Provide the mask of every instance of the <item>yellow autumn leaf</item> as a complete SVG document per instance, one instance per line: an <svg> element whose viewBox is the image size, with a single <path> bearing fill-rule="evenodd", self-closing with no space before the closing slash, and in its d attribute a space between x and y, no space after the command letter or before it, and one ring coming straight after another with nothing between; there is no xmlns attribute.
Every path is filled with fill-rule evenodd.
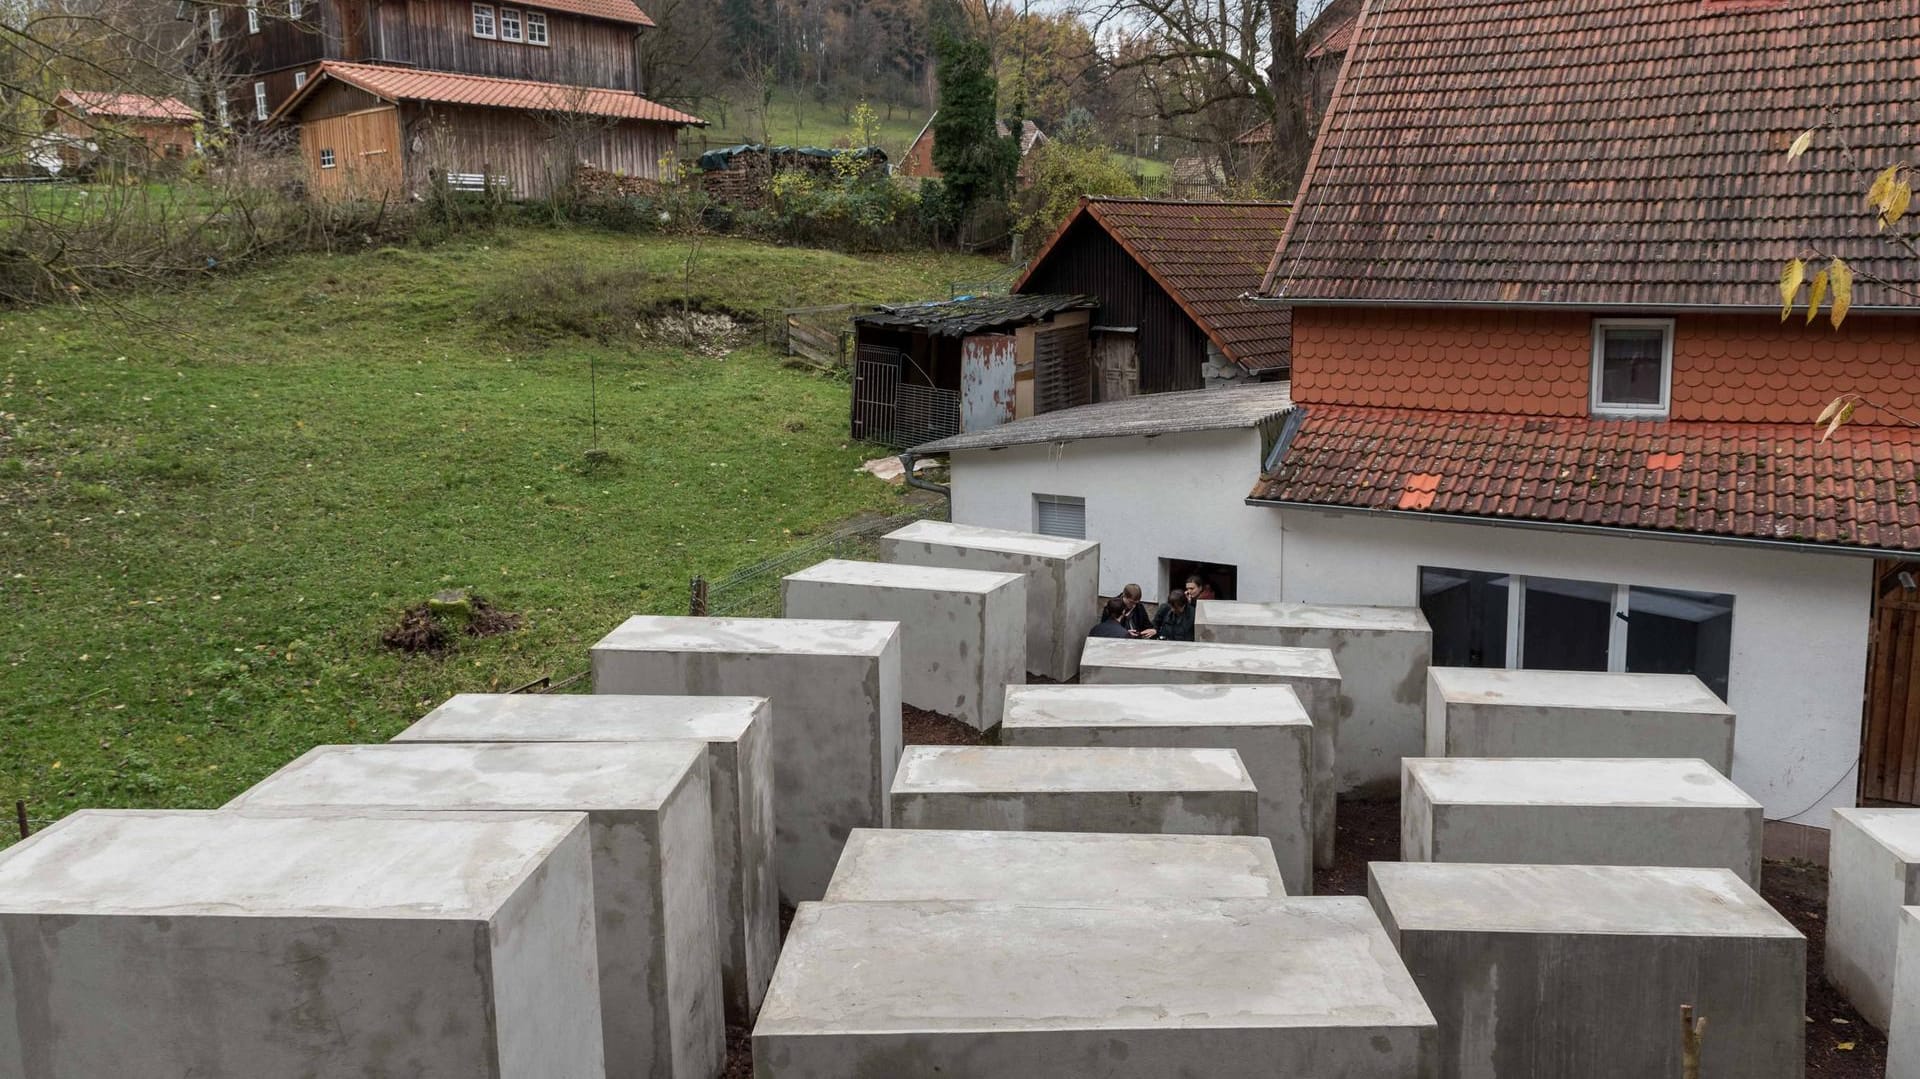
<svg viewBox="0 0 1920 1079"><path fill-rule="evenodd" d="M1814 129L1808 129L1802 133L1794 140L1789 149L1787 155L1788 160L1792 161L1805 153L1810 147L1814 134Z"/></svg>
<svg viewBox="0 0 1920 1079"><path fill-rule="evenodd" d="M1810 285L1806 320L1809 324L1815 319L1827 292L1829 280L1829 271L1823 270L1815 275Z"/></svg>
<svg viewBox="0 0 1920 1079"><path fill-rule="evenodd" d="M1841 1051L1851 1051L1856 1047L1856 1043L1852 1041L1840 1042L1835 1044L1834 1049Z"/></svg>
<svg viewBox="0 0 1920 1079"><path fill-rule="evenodd" d="M1805 263L1796 257L1784 266L1779 283L1780 294L1783 302L1781 319L1785 320L1791 312L1794 300L1805 278Z"/></svg>
<svg viewBox="0 0 1920 1079"><path fill-rule="evenodd" d="M1889 166L1876 177L1867 194L1868 204L1876 209L1884 209L1888 195L1898 176L1899 164Z"/></svg>
<svg viewBox="0 0 1920 1079"><path fill-rule="evenodd" d="M1825 424L1842 408L1846 401L1846 397L1842 396L1833 400L1819 413L1814 422L1818 424Z"/></svg>
<svg viewBox="0 0 1920 1079"><path fill-rule="evenodd" d="M1845 261L1837 257L1832 260L1828 271L1832 296L1830 308L1830 316L1833 327L1837 329L1841 326L1851 306L1851 295L1854 277L1853 272Z"/></svg>
<svg viewBox="0 0 1920 1079"><path fill-rule="evenodd" d="M1906 213L1913 197L1911 185L1908 181L1900 181L1893 186L1884 212L1884 219L1887 224L1897 223Z"/></svg>
<svg viewBox="0 0 1920 1079"><path fill-rule="evenodd" d="M1837 414L1833 416L1821 438L1822 442L1828 441L1837 430L1851 419L1854 411L1854 405L1853 401L1848 401Z"/></svg>

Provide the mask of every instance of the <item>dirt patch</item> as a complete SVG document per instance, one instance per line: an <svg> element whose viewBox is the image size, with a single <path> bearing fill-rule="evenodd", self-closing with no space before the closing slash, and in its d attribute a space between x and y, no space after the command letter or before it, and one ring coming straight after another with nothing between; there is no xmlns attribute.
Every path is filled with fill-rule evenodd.
<svg viewBox="0 0 1920 1079"><path fill-rule="evenodd" d="M523 621L520 615L500 610L478 595L467 597L468 612L463 620L435 610L433 603L422 603L404 611L396 624L382 634L382 643L387 647L410 654L440 655L450 650L461 636L481 638L503 634L518 628Z"/></svg>
<svg viewBox="0 0 1920 1079"><path fill-rule="evenodd" d="M903 705L902 715L903 742L908 745L989 745L997 741L959 720L938 713Z"/></svg>
<svg viewBox="0 0 1920 1079"><path fill-rule="evenodd" d="M1823 977L1828 873L1824 868L1803 862L1768 862L1763 865L1761 891L1770 904L1807 937L1806 1074L1811 1079L1880 1079L1886 1071L1886 1037L1871 1027Z"/></svg>
<svg viewBox="0 0 1920 1079"><path fill-rule="evenodd" d="M1336 840L1335 863L1330 869L1315 869L1314 888L1317 895L1365 896L1367 892L1367 863L1375 861L1398 861L1400 850L1399 801L1395 799L1380 801L1339 801L1336 811Z"/></svg>

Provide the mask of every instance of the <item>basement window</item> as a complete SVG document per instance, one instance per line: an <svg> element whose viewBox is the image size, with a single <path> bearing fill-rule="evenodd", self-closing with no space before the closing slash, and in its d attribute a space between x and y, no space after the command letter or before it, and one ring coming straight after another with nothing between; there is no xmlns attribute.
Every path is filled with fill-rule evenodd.
<svg viewBox="0 0 1920 1079"><path fill-rule="evenodd" d="M548 27L545 12L527 11L525 15L525 39L527 43L534 45L545 46L549 45Z"/></svg>
<svg viewBox="0 0 1920 1079"><path fill-rule="evenodd" d="M478 38L493 39L497 36L494 7L490 4L477 4L472 4L472 35Z"/></svg>
<svg viewBox="0 0 1920 1079"><path fill-rule="evenodd" d="M335 151L331 148L322 148L319 155L320 165L321 169L331 169L336 167Z"/></svg>
<svg viewBox="0 0 1920 1079"><path fill-rule="evenodd" d="M1591 409L1594 414L1650 418L1664 417L1669 410L1674 321L1653 319L1601 319L1593 324L1593 367Z"/></svg>
<svg viewBox="0 0 1920 1079"><path fill-rule="evenodd" d="M293 84L296 91L302 88L305 84L308 77L306 72L302 71L296 71L293 77Z"/></svg>
<svg viewBox="0 0 1920 1079"><path fill-rule="evenodd" d="M515 9L501 8L498 13L499 23L499 40L513 42L519 42L523 39L521 12Z"/></svg>
<svg viewBox="0 0 1920 1079"><path fill-rule="evenodd" d="M1041 534L1077 539L1085 539L1086 535L1084 498L1035 493L1035 530Z"/></svg>

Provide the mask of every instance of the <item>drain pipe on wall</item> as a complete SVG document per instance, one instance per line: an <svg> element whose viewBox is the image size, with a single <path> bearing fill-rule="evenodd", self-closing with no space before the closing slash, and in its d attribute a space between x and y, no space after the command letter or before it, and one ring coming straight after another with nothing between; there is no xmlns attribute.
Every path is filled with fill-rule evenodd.
<svg viewBox="0 0 1920 1079"><path fill-rule="evenodd" d="M909 487L934 493L947 500L947 516L950 521L952 512L952 493L950 487L918 479L915 474L915 464L920 455L909 451L900 453L898 458L902 465L904 481Z"/></svg>

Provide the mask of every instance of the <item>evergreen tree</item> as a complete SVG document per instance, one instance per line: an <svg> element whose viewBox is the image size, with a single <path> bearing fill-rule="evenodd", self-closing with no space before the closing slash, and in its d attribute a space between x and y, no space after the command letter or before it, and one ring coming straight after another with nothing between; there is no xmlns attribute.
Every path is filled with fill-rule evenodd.
<svg viewBox="0 0 1920 1079"><path fill-rule="evenodd" d="M956 226L977 206L988 201L1005 199L1011 187L1019 162L1018 139L997 134L997 91L988 45L958 19L946 19L935 24L936 71L939 85L937 111L933 121L933 163L943 176L944 195Z"/></svg>

